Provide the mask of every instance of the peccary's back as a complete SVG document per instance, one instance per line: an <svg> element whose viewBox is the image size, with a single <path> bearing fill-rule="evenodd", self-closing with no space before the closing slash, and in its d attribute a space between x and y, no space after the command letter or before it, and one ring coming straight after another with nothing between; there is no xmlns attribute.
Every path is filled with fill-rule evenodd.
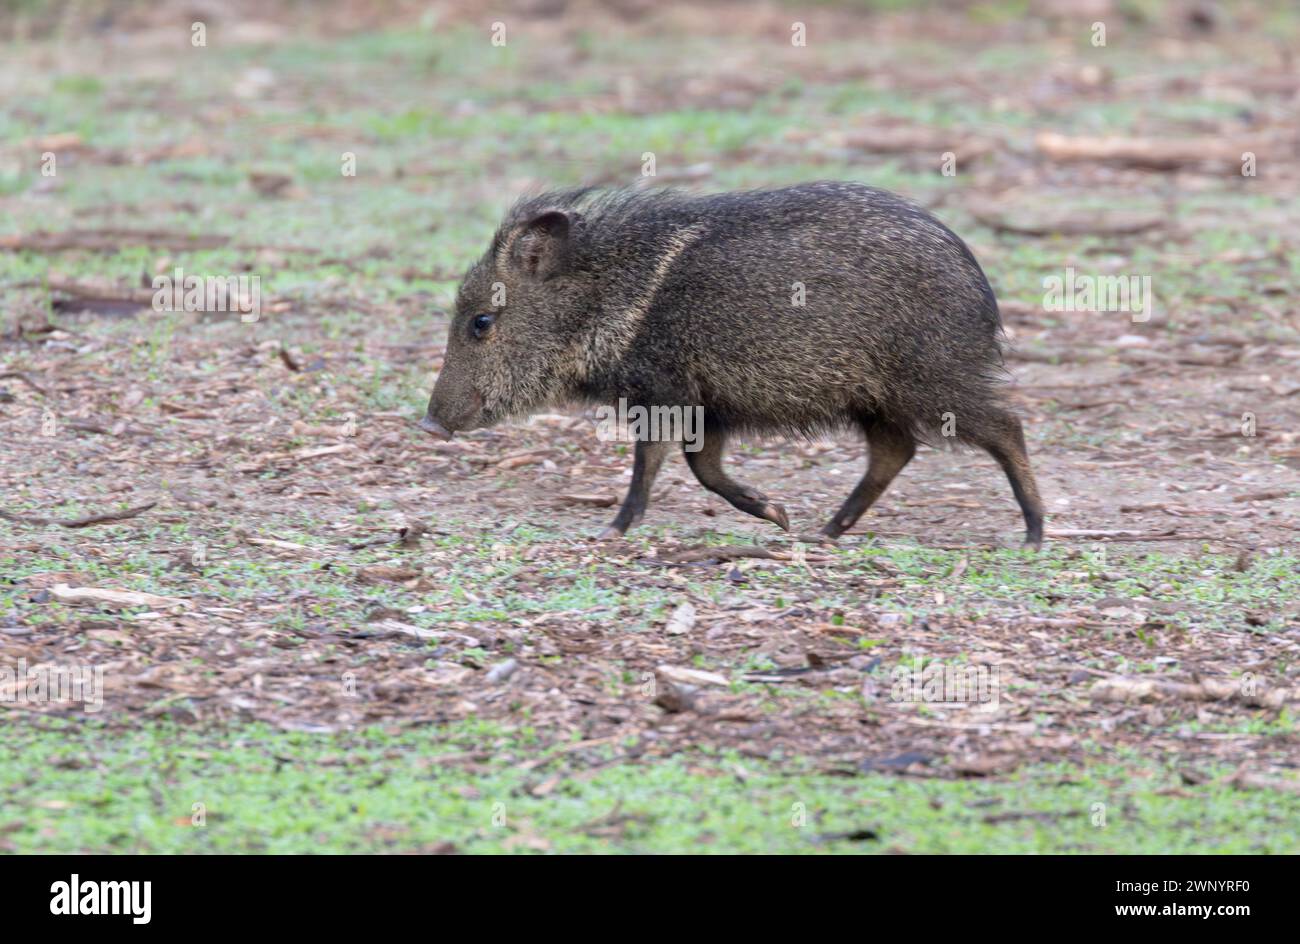
<svg viewBox="0 0 1300 944"><path fill-rule="evenodd" d="M666 258L638 335L625 360L629 380L651 398L703 403L714 419L730 427L813 431L871 414L906 425L922 434L939 426L949 411L978 424L981 406L996 400L1000 326L996 300L980 267L962 241L925 211L890 193L849 183L816 183L779 190L690 197L663 204L651 223L637 223L638 241L657 243L660 260Z"/></svg>

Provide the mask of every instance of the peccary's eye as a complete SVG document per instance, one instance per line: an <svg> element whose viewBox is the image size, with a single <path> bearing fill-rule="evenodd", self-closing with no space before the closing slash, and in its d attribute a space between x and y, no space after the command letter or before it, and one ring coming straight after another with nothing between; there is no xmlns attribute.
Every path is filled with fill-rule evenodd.
<svg viewBox="0 0 1300 944"><path fill-rule="evenodd" d="M477 339L484 337L495 321L495 314L485 313L474 317L471 324L473 336Z"/></svg>

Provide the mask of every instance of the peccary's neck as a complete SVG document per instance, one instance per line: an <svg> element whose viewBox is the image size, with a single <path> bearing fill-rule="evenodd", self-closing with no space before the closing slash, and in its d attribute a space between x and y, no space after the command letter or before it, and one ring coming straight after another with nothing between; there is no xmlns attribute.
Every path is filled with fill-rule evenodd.
<svg viewBox="0 0 1300 944"><path fill-rule="evenodd" d="M666 219L627 226L607 235L587 258L600 267L592 272L594 296L591 316L579 334L576 374L581 397L606 403L640 386L628 365L628 355L639 336L647 329L647 319L658 295L679 261L706 232L706 222Z"/></svg>

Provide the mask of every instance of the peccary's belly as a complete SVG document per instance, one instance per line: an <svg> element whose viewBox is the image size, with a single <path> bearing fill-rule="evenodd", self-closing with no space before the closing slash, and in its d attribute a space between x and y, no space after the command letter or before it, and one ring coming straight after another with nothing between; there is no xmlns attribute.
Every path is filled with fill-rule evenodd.
<svg viewBox="0 0 1300 944"><path fill-rule="evenodd" d="M709 417L725 425L762 429L813 429L839 425L869 414L895 415L932 401L935 410L949 409L969 383L996 355L996 344L979 325L963 324L963 314L933 313L897 306L886 316L847 302L842 308L822 303L790 308L775 300L756 306L752 295L746 299L699 299L689 315L677 317L666 349L660 336L655 353L668 358L656 375L676 378L671 389L682 392L681 403L700 403Z"/></svg>
<svg viewBox="0 0 1300 944"><path fill-rule="evenodd" d="M752 348L733 357L721 349L694 360L691 378L708 417L711 413L725 423L755 426L805 426L834 424L883 402L884 385L878 372L862 358L851 359L839 354L824 353L819 357L791 357L789 351Z"/></svg>

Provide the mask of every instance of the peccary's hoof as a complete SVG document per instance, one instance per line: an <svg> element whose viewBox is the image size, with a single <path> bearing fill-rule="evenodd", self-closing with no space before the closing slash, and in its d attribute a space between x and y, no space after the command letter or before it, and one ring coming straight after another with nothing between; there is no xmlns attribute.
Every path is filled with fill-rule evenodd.
<svg viewBox="0 0 1300 944"><path fill-rule="evenodd" d="M821 542L828 543L835 543L844 532L844 529L838 528L834 523L828 523L819 530L817 534Z"/></svg>
<svg viewBox="0 0 1300 944"><path fill-rule="evenodd" d="M783 530L788 531L790 530L788 517L786 512L782 506L771 502L767 502L762 505L759 511L760 516L778 525Z"/></svg>
<svg viewBox="0 0 1300 944"><path fill-rule="evenodd" d="M614 526L610 525L603 529L595 538L595 540L604 542L621 540L624 537L625 531Z"/></svg>
<svg viewBox="0 0 1300 944"><path fill-rule="evenodd" d="M799 538L802 542L810 544L833 545L837 542L838 535L824 528L814 533L802 535Z"/></svg>

